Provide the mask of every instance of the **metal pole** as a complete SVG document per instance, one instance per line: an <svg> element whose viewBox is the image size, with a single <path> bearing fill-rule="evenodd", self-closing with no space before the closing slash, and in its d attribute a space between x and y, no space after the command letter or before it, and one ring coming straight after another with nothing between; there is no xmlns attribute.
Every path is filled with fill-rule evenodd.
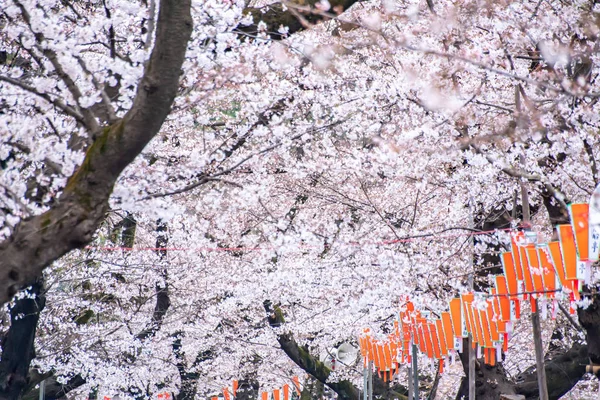
<svg viewBox="0 0 600 400"><path fill-rule="evenodd" d="M368 367L364 366L363 371L363 400L368 400L368 373L367 368Z"/></svg>
<svg viewBox="0 0 600 400"><path fill-rule="evenodd" d="M539 400L549 400L547 385L545 370L543 350L543 345L541 335L541 330L537 298L535 298L534 303L536 311L531 313L531 319L533 328L534 342L536 361L536 368L539 392ZM525 182L521 181L521 195L523 214L523 220L524 230L527 231L530 229L530 211L527 188ZM520 160L523 165L525 164L525 159L523 155L520 155Z"/></svg>
<svg viewBox="0 0 600 400"><path fill-rule="evenodd" d="M39 391L39 400L44 400L45 396L45 380L43 380L40 382Z"/></svg>
<svg viewBox="0 0 600 400"><path fill-rule="evenodd" d="M468 353L469 359L468 357L469 362L468 373L469 371L468 380L469 396L469 400L475 400L476 396L476 391L475 393L476 385L476 376L475 372L476 366L476 357L475 350L472 345L473 341L471 332L469 333L468 340Z"/></svg>
<svg viewBox="0 0 600 400"><path fill-rule="evenodd" d="M368 400L373 400L373 361L369 361L368 378Z"/></svg>
<svg viewBox="0 0 600 400"><path fill-rule="evenodd" d="M413 343L412 348L412 361L413 373L412 371L413 379L413 398L414 400L418 400L419 398L419 384L418 371L417 352L418 350L416 344Z"/></svg>
<svg viewBox="0 0 600 400"><path fill-rule="evenodd" d="M548 400L549 398L546 380L545 368L543 356L543 345L541 335L539 312L536 310L536 312L532 312L531 318L533 327L534 342L536 359L536 365L539 393L539 400ZM537 299L535 299L536 309L537 309L538 303Z"/></svg>
<svg viewBox="0 0 600 400"><path fill-rule="evenodd" d="M414 396L413 393L414 389L414 385L412 384L413 380L412 373L412 365L408 367L408 400L414 400Z"/></svg>
<svg viewBox="0 0 600 400"><path fill-rule="evenodd" d="M468 386L469 400L476 400L476 353L473 347L473 337L470 332L468 335L468 377ZM474 288L474 277L472 273L468 278L468 281L471 292L473 292ZM471 258L471 266L473 270L473 258ZM474 239L475 238L471 237L472 243L474 246ZM473 218L471 222L472 227L474 227Z"/></svg>

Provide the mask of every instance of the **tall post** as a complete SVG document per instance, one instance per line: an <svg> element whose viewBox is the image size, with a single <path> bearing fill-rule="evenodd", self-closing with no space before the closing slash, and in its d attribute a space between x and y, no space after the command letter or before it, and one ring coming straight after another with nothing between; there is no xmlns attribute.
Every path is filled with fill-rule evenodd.
<svg viewBox="0 0 600 400"><path fill-rule="evenodd" d="M414 394L413 396L414 387L412 373L412 365L408 367L408 400L414 400ZM411 358L411 362L412 364L412 360Z"/></svg>
<svg viewBox="0 0 600 400"><path fill-rule="evenodd" d="M541 335L541 330L537 298L534 298L535 312L532 311L531 318L533 329L534 342L536 362L536 370L538 383L539 395L540 400L549 400L547 385L545 370L543 350L543 345ZM527 187L524 181L521 181L521 196L523 212L523 224L526 231L530 229L530 212ZM520 160L523 165L524 163L524 156L521 155Z"/></svg>
<svg viewBox="0 0 600 400"><path fill-rule="evenodd" d="M468 386L469 400L476 400L476 353L473 347L473 337L472 333L468 333ZM473 280L473 275L469 275L469 287L472 292L474 287Z"/></svg>
<svg viewBox="0 0 600 400"><path fill-rule="evenodd" d="M419 383L418 372L417 351L418 353L417 345L413 343L412 348L412 365L413 369L412 373L413 377L413 398L414 400L418 400L419 398Z"/></svg>
<svg viewBox="0 0 600 400"><path fill-rule="evenodd" d="M535 349L537 377L538 381L539 395L539 400L548 400L549 398L546 380L545 368L543 354L543 345L541 335L541 331L539 313L537 310L537 299L535 299L536 307L536 312L532 312L531 318L533 327L534 343Z"/></svg>
<svg viewBox="0 0 600 400"><path fill-rule="evenodd" d="M472 345L473 341L472 335L473 334L469 333L468 340L468 344L469 366L468 371L469 375L468 378L469 400L475 400L476 396L476 391L475 393L476 385L476 370L475 372L476 366L476 354L475 350Z"/></svg>
<svg viewBox="0 0 600 400"><path fill-rule="evenodd" d="M368 400L368 373L367 368L365 365L363 368L363 400Z"/></svg>
<svg viewBox="0 0 600 400"><path fill-rule="evenodd" d="M473 349L473 336L469 332L468 337L468 386L469 400L475 400L476 396L476 376L475 372L476 366L476 356L475 349ZM475 241L474 236L471 236L470 241L473 248L473 253L470 259L470 268L472 272L468 277L468 282L471 293L474 291L474 275L475 271L474 260L474 255ZM469 200L470 218L470 228L474 229L475 225L474 218L474 211L473 199L471 196Z"/></svg>
<svg viewBox="0 0 600 400"><path fill-rule="evenodd" d="M42 380L39 385L39 400L44 400L45 398L45 380Z"/></svg>
<svg viewBox="0 0 600 400"><path fill-rule="evenodd" d="M373 400L373 361L369 361L368 378L368 400Z"/></svg>

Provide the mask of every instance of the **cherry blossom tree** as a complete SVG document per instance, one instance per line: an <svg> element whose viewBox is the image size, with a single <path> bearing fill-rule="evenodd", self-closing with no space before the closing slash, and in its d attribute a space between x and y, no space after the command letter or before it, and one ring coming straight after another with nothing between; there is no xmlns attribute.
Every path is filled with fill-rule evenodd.
<svg viewBox="0 0 600 400"><path fill-rule="evenodd" d="M365 326L384 333L391 328L402 295L434 313L446 309L448 299L467 289L470 274L481 291L489 285L488 274L501 271L497 253L507 241L504 229L518 226L522 211L513 194L523 181L529 186L533 228L549 240L554 224L568 219L566 203L587 200L597 182L597 7L591 2L564 3L467 1L283 2L270 5L228 1L158 2L5 1L2 5L1 128L5 133L0 144L3 242L0 246L0 302L5 303L24 288L6 309L0 378L0 399L35 395L35 384L46 378L53 395L153 397L166 391L182 399L209 397L239 378L249 398L288 382L291 376L308 374L342 398L356 399L362 386L360 366L331 370L318 360L323 353L342 342L354 343ZM553 398L559 398L583 378L588 360L599 365L597 300L592 294L592 305L577 311L581 334L566 317L546 321L549 381ZM501 392L537 397L526 325L513 341L503 363L494 368L478 366L478 381L502 383L482 386L477 398L497 398ZM403 397L405 381L390 386L378 381L377 394ZM10 344L24 336L28 346Z"/></svg>

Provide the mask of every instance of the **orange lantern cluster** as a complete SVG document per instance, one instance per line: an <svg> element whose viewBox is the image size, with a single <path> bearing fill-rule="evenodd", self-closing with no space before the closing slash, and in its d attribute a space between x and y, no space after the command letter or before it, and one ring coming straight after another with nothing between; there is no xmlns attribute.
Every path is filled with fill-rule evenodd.
<svg viewBox="0 0 600 400"><path fill-rule="evenodd" d="M471 333L473 338L473 349L478 345L483 351L484 362L494 366L501 347L506 350L511 321L516 319L515 311L506 293L506 281L503 276L496 276L496 286L492 291L493 297L483 293L476 297L475 293L466 293L457 298L450 300L448 309L435 318L428 317L429 313L416 310L414 305L410 300L405 301L399 315L399 319L394 324L394 333L389 335L383 340L375 340L368 329L359 339L365 366L372 361L380 376L386 381L392 379L400 364L409 364L415 355L410 352L413 344L430 359L439 361L439 370L443 373L445 363L449 356L462 351L462 339Z"/></svg>
<svg viewBox="0 0 600 400"><path fill-rule="evenodd" d="M507 351L508 337L512 330L512 324L520 319L520 302L530 300L532 311L536 312L537 298L556 300L556 294L562 291L570 294L571 312L575 310L573 304L580 299L582 285L590 280L590 264L597 260L600 243L600 227L589 223L590 209L588 204L571 204L569 208L571 223L556 226L559 240L541 244L535 243L534 235L517 230L511 234L510 251L501 254L501 258L504 274L494 276L494 286L488 294L465 293L449 302L448 310L436 318L427 318L429 313L416 310L412 301L405 300L393 333L383 340L375 340L368 329L359 339L361 352L366 367L371 360L384 380L390 380L400 364L411 363L411 344L416 345L419 351L431 359L440 360L440 371L449 354L456 351L462 352L462 338L471 333L473 347L482 349L485 364L495 365L502 350Z"/></svg>
<svg viewBox="0 0 600 400"><path fill-rule="evenodd" d="M401 352L400 339L397 320L394 322L395 328L394 333L389 335L385 340L376 340L371 334L370 330L366 329L363 335L359 337L360 352L363 356L364 366L367 367L368 363L372 362L380 377L385 381L390 381L397 371L398 367L398 356Z"/></svg>
<svg viewBox="0 0 600 400"><path fill-rule="evenodd" d="M580 292L583 286L589 279L589 269L591 264L597 256L593 256L593 248L598 246L598 234L590 231L589 216L589 204L580 203L569 206L571 224L556 225L559 240L543 244L528 243L526 234L522 232L517 232L511 235L511 252L502 253L502 260L507 283L509 296L516 301L530 299L532 311L536 311L535 298L542 297L553 299L558 291L564 290L570 294L571 303L580 299ZM570 312L574 312L573 306Z"/></svg>

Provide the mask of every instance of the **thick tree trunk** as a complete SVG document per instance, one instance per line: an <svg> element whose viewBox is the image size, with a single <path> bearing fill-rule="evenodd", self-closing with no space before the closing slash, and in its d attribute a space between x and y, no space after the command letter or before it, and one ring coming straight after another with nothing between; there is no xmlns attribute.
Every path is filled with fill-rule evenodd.
<svg viewBox="0 0 600 400"><path fill-rule="evenodd" d="M30 362L35 357L34 344L35 336L40 313L45 305L45 296L43 290L43 282L40 277L27 292L27 297L17 300L10 312L11 318L11 325L1 344L2 352L0 363L0 400L14 400L19 399L23 390L27 385Z"/></svg>
<svg viewBox="0 0 600 400"><path fill-rule="evenodd" d="M593 364L600 365L600 295L597 294L592 297L592 303L586 309L578 308L578 312L579 322L586 332L586 337L589 361Z"/></svg>
<svg viewBox="0 0 600 400"><path fill-rule="evenodd" d="M482 360L476 360L476 396L477 400L497 400L501 394L516 394L516 389L514 383L509 380L501 362L492 367L484 364ZM467 378L469 376L468 347L468 339L463 339L463 352L460 357L466 377L462 377L460 388L456 396L457 400L463 398L468 399L468 382Z"/></svg>
<svg viewBox="0 0 600 400"><path fill-rule="evenodd" d="M575 343L569 350L550 359L545 361L545 368L547 379L548 392L550 400L557 400L573 388L574 385L582 378L585 373L585 363L587 359L587 346ZM519 394L525 395L527 400L533 400L539 398L538 389L537 376L535 371L535 367L531 367L523 373L517 377L516 392Z"/></svg>

